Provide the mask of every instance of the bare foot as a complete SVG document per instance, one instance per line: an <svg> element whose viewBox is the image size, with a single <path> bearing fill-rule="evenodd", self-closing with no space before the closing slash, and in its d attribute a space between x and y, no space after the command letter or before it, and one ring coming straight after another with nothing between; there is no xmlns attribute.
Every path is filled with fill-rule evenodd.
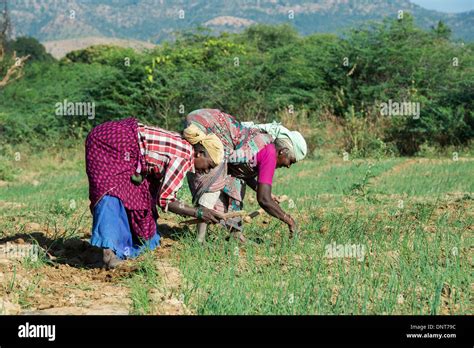
<svg viewBox="0 0 474 348"><path fill-rule="evenodd" d="M124 261L117 257L113 250L109 249L104 249L103 252L103 262L107 269L111 269L115 268L123 262Z"/></svg>

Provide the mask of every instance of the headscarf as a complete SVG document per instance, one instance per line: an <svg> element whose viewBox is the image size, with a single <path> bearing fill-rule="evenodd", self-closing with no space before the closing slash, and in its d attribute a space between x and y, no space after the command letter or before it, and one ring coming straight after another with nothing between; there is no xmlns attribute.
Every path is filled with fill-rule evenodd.
<svg viewBox="0 0 474 348"><path fill-rule="evenodd" d="M296 161L300 161L304 159L307 154L307 145L305 140L301 133L297 131L291 131L286 128L279 123L275 121L273 123L261 124L255 124L252 122L241 122L246 127L253 128L257 128L271 135L275 139L283 140L286 145L287 143L290 155L294 157Z"/></svg>
<svg viewBox="0 0 474 348"><path fill-rule="evenodd" d="M193 145L199 143L203 145L209 155L216 165L220 164L223 159L224 153L223 145L219 138L214 134L206 134L194 124L192 124L183 131L184 138Z"/></svg>

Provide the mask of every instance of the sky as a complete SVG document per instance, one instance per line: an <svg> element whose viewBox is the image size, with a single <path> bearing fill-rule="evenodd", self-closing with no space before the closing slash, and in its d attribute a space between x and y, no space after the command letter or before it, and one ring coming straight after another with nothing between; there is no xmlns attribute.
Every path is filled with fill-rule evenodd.
<svg viewBox="0 0 474 348"><path fill-rule="evenodd" d="M435 10L442 12L454 13L467 11L474 10L474 0L410 0L411 2L421 6L428 9Z"/></svg>

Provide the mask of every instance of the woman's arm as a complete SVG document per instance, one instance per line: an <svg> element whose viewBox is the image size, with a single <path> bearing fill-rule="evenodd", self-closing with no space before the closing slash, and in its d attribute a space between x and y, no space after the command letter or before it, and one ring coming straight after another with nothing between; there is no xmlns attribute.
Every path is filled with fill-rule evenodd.
<svg viewBox="0 0 474 348"><path fill-rule="evenodd" d="M176 214L187 216L191 216L196 217L202 220L207 223L217 223L224 217L219 212L203 207L194 208L186 205L181 202L176 200L168 204L168 210Z"/></svg>
<svg viewBox="0 0 474 348"><path fill-rule="evenodd" d="M258 183L256 178L252 178L245 180L245 183L250 187L256 192L258 187ZM279 196L277 196L273 194L271 194L272 199L277 203L279 203Z"/></svg>
<svg viewBox="0 0 474 348"><path fill-rule="evenodd" d="M245 182L251 189L252 187L252 190L257 191L258 183L257 184L257 180L254 176L254 178L246 179Z"/></svg>
<svg viewBox="0 0 474 348"><path fill-rule="evenodd" d="M275 201L272 196L272 185L259 183L257 186L257 200L260 206L269 214L279 219L288 225L291 235L296 231L296 225L294 219L290 215L285 213L281 208Z"/></svg>
<svg viewBox="0 0 474 348"><path fill-rule="evenodd" d="M217 223L224 217L220 213L203 207L195 208L188 206L176 199L176 196L178 191L182 185L182 182L185 178L186 173L189 168L189 164L186 159L178 157L173 157L167 165L167 170L166 170L162 180L163 182L159 191L157 203L163 210L172 212L180 215L196 217L207 223Z"/></svg>

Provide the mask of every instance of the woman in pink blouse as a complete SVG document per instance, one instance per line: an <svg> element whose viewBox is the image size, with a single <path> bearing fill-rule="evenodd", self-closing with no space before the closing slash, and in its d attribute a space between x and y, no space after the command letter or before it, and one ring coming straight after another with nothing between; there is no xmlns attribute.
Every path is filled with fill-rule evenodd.
<svg viewBox="0 0 474 348"><path fill-rule="evenodd" d="M291 235L296 231L296 223L291 216L283 211L272 195L273 177L276 168L289 167L306 156L307 150L306 142L299 132L291 131L276 123L260 125L239 122L232 116L215 109L202 109L191 112L186 119L186 126L194 125L207 134L215 134L221 141L224 147L224 161L207 173L200 173L188 174L188 180L193 197L193 203L198 206L202 206L222 212L237 211L242 209L246 184L256 191L258 204L270 215L277 218L287 224ZM242 232L242 219L238 217L225 221L233 236L245 242ZM207 226L202 222L198 227L198 240L204 241Z"/></svg>

